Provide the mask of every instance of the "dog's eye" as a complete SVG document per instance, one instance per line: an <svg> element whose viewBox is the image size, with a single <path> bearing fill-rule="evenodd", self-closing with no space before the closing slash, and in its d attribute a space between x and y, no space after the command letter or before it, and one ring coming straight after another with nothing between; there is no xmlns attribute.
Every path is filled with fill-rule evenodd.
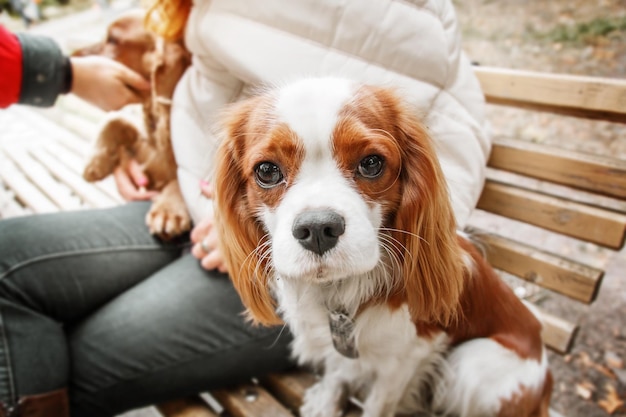
<svg viewBox="0 0 626 417"><path fill-rule="evenodd" d="M369 155L361 160L358 167L358 171L360 175L366 178L375 178L381 175L383 169L384 161L382 157L378 155Z"/></svg>
<svg viewBox="0 0 626 417"><path fill-rule="evenodd" d="M283 179L283 174L278 166L270 162L262 162L256 166L255 170L255 174L256 182L263 188L271 188L279 184Z"/></svg>

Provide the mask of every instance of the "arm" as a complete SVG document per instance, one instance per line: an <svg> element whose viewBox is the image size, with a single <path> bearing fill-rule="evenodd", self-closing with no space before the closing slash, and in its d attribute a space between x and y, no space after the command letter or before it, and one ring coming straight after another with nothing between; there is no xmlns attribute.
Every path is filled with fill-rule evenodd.
<svg viewBox="0 0 626 417"><path fill-rule="evenodd" d="M149 82L136 73L116 61L100 57L76 57L70 58L64 55L58 45L50 38L23 33L14 34L0 26L0 67L8 69L0 81L0 109L13 104L26 104L43 107L52 106L59 95L71 92L105 110L118 109L129 103L139 102L141 90L149 90L150 86Z"/></svg>
<svg viewBox="0 0 626 417"><path fill-rule="evenodd" d="M119 109L128 104L142 102L142 91L150 90L150 82L137 73L118 62L101 56L86 56L84 57L74 57L70 58L72 77L70 92L106 111Z"/></svg>

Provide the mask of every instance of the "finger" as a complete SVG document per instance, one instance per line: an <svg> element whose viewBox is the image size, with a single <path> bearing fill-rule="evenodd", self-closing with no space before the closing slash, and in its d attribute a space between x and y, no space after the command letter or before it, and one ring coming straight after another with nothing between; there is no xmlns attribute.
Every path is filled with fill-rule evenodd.
<svg viewBox="0 0 626 417"><path fill-rule="evenodd" d="M200 188L203 195L210 199L214 198L213 197L213 185L208 182L203 180L201 181L200 182Z"/></svg>
<svg viewBox="0 0 626 417"><path fill-rule="evenodd" d="M197 243L203 239L212 231L214 223L213 213L209 212L205 218L196 225L193 229L190 237L192 242Z"/></svg>
<svg viewBox="0 0 626 417"><path fill-rule="evenodd" d="M114 169L114 178L118 191L122 197L126 200L133 200L133 197L136 197L137 189L128 176L126 172L122 167L119 166Z"/></svg>
<svg viewBox="0 0 626 417"><path fill-rule="evenodd" d="M229 273L228 267L227 266L225 262L221 264L217 267L217 270L222 273Z"/></svg>
<svg viewBox="0 0 626 417"><path fill-rule="evenodd" d="M205 237L209 234L213 224L211 219L205 219L197 224L191 231L190 238L193 243L199 243Z"/></svg>
<svg viewBox="0 0 626 417"><path fill-rule="evenodd" d="M127 168L131 179L136 184L137 188L146 187L149 185L149 181L142 168L140 164L135 160L131 159L128 164Z"/></svg>
<svg viewBox="0 0 626 417"><path fill-rule="evenodd" d="M143 189L138 189L131 179L126 171L121 167L119 166L114 169L114 178L118 191L123 198L128 201L149 200L159 193L152 191L147 191Z"/></svg>
<svg viewBox="0 0 626 417"><path fill-rule="evenodd" d="M205 269L209 270L213 270L221 268L224 269L224 263L222 255L218 248L209 254L202 258L201 262L201 266Z"/></svg>
<svg viewBox="0 0 626 417"><path fill-rule="evenodd" d="M202 248L200 243L197 243L192 246L191 253L194 257L201 260L207 255L203 249Z"/></svg>
<svg viewBox="0 0 626 417"><path fill-rule="evenodd" d="M138 94L136 90L132 90L127 88L128 89L123 90L123 98L119 99L121 103L115 108L118 109L129 104L139 103L142 102L142 97Z"/></svg>
<svg viewBox="0 0 626 417"><path fill-rule="evenodd" d="M215 232L213 228L210 233L203 239L201 243L204 249L208 249L207 253L208 252L214 250L219 247L218 246L218 237L216 232Z"/></svg>
<svg viewBox="0 0 626 417"><path fill-rule="evenodd" d="M121 77L122 81L132 89L139 90L150 90L151 86L149 80L146 79L139 74L124 66L119 69L121 69Z"/></svg>

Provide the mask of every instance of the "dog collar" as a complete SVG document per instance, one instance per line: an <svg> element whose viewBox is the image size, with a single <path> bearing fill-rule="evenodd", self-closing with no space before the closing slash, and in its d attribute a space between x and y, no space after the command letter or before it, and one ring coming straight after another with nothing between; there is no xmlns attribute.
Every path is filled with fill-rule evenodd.
<svg viewBox="0 0 626 417"><path fill-rule="evenodd" d="M356 345L354 332L355 322L353 318L351 318L345 310L334 310L329 312L329 323L333 345L338 352L344 356L351 359L355 359L359 357L359 354Z"/></svg>

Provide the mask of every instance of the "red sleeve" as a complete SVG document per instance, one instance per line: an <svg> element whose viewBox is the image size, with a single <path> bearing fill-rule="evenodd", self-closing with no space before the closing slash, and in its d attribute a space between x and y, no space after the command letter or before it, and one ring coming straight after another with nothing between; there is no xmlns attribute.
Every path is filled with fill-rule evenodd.
<svg viewBox="0 0 626 417"><path fill-rule="evenodd" d="M0 26L0 68L2 68L2 75L0 78L0 108L4 108L18 101L20 93L22 81L22 51L21 46L16 36L7 30L2 26Z"/></svg>

